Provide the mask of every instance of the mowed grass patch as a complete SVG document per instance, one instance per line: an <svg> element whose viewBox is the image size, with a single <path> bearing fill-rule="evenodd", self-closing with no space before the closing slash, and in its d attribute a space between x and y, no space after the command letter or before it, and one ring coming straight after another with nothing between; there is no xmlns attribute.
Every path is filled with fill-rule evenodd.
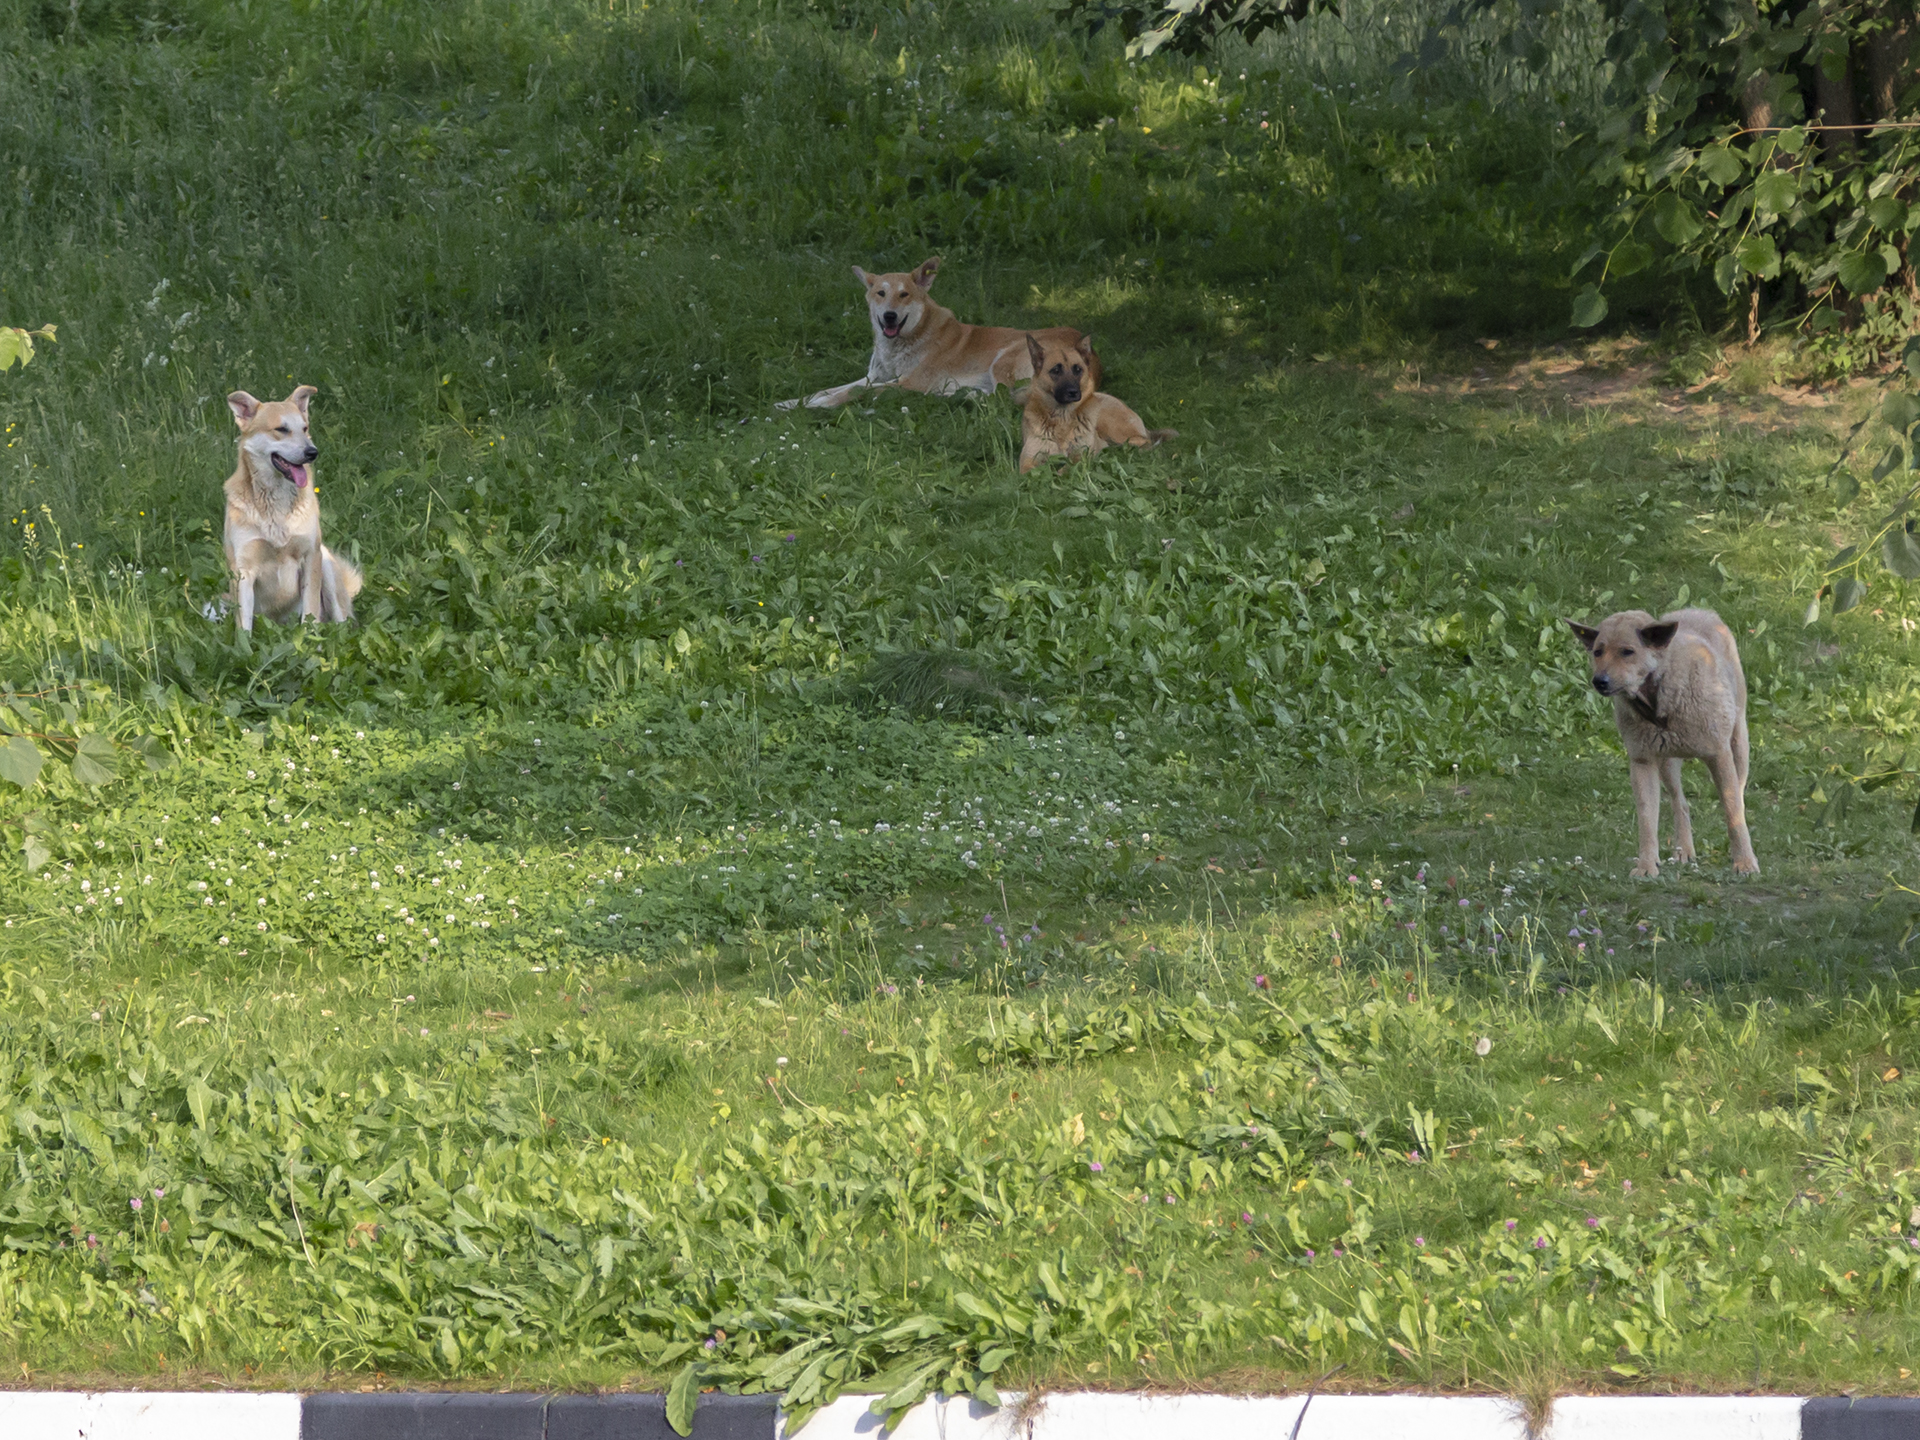
<svg viewBox="0 0 1920 1440"><path fill-rule="evenodd" d="M1897 580L1848 615L1801 625L1842 511L1822 482L1834 436L1617 409L1396 392L1401 363L1466 371L1453 339L1532 333L1565 308L1553 127L1453 95L1328 94L1326 35L1208 74L1131 65L997 5L938 15L704 7L601 11L492 5L347 12L18 7L5 161L23 180L0 263L9 320L62 322L61 341L2 384L0 653L11 712L54 756L29 790L0 781L12 883L0 890L7 1176L0 1186L7 1358L39 1378L711 1385L781 1390L801 1410L849 1386L892 1397L1037 1384L1285 1386L1338 1365L1358 1385L1903 1386L1914 1267L1907 798L1837 779L1909 743L1914 603ZM1635 885L1626 769L1561 618L1686 602L1719 607L1741 638L1753 698L1757 883L1732 884L1705 777L1692 779L1704 866ZM861 373L868 337L848 265L902 266L946 251L938 293L965 316L1092 329L1117 392L1178 443L1020 478L1014 405L884 394L833 415L775 412L773 401ZM224 392L314 382L326 533L368 570L356 629L233 631L202 613L222 588L217 485L232 465ZM65 761L86 734L109 738L113 780Z"/></svg>

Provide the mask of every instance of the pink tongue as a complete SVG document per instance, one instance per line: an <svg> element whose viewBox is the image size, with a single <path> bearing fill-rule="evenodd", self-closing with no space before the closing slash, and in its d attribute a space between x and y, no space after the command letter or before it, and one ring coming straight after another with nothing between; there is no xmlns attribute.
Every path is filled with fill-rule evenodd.
<svg viewBox="0 0 1920 1440"><path fill-rule="evenodd" d="M287 468L288 472L298 487L305 487L308 483L309 478L307 468L303 465L288 463Z"/></svg>

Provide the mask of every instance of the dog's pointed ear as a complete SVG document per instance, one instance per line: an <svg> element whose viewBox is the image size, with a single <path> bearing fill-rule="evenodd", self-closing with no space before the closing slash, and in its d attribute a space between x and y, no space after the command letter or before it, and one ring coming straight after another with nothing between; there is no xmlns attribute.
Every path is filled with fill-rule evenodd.
<svg viewBox="0 0 1920 1440"><path fill-rule="evenodd" d="M912 275L914 281L921 289L930 289L931 285L936 277L942 261L940 257L936 256L924 260L915 270Z"/></svg>
<svg viewBox="0 0 1920 1440"><path fill-rule="evenodd" d="M1034 373L1037 377L1043 369L1045 356L1044 349L1032 334L1028 333L1025 337L1027 347Z"/></svg>
<svg viewBox="0 0 1920 1440"><path fill-rule="evenodd" d="M1664 649L1673 639L1678 627L1678 622L1661 622L1638 629L1637 633L1644 644L1653 649Z"/></svg>
<svg viewBox="0 0 1920 1440"><path fill-rule="evenodd" d="M244 427L261 407L261 402L246 391L234 391L227 396L227 403L238 426Z"/></svg>
<svg viewBox="0 0 1920 1440"><path fill-rule="evenodd" d="M1590 627L1569 619L1565 622L1586 649L1591 651L1600 633L1596 628Z"/></svg>
<svg viewBox="0 0 1920 1440"><path fill-rule="evenodd" d="M311 398L318 393L317 387L309 385L303 385L296 388L287 399L296 406L305 420L309 415L309 406Z"/></svg>
<svg viewBox="0 0 1920 1440"><path fill-rule="evenodd" d="M860 266L854 265L851 269L863 286L870 285L873 277Z"/></svg>
<svg viewBox="0 0 1920 1440"><path fill-rule="evenodd" d="M1094 358L1093 339L1091 335L1083 335L1077 345L1076 349L1090 364Z"/></svg>

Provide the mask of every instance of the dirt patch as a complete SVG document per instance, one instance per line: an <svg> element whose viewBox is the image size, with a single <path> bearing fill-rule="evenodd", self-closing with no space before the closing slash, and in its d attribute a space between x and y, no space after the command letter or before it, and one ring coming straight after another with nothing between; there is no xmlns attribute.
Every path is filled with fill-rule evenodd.
<svg viewBox="0 0 1920 1440"><path fill-rule="evenodd" d="M1673 383L1669 361L1642 342L1609 340L1586 347L1557 346L1500 360L1490 346L1487 361L1464 373L1433 374L1410 366L1392 381L1392 393L1447 398L1478 398L1577 410L1603 409L1625 423L1656 421L1708 428L1738 425L1768 433L1810 424L1827 429L1852 418L1881 381L1873 377L1821 383L1756 378L1774 366L1775 357L1763 353L1732 352L1733 361L1693 386Z"/></svg>

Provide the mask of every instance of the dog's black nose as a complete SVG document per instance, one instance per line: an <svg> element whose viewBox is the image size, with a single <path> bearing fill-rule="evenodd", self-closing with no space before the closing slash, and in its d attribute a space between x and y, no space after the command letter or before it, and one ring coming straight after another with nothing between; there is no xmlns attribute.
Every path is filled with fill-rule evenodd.
<svg viewBox="0 0 1920 1440"><path fill-rule="evenodd" d="M303 459L304 462L311 462L316 458L318 453L317 448L309 443L305 448Z"/></svg>
<svg viewBox="0 0 1920 1440"><path fill-rule="evenodd" d="M883 313L882 318L883 324L890 327L897 324L899 318L896 312L889 310Z"/></svg>
<svg viewBox="0 0 1920 1440"><path fill-rule="evenodd" d="M1591 682L1595 690L1604 696L1610 694L1612 686L1610 678L1602 675L1594 675Z"/></svg>
<svg viewBox="0 0 1920 1440"><path fill-rule="evenodd" d="M1056 401L1063 405L1077 403L1081 398L1081 391L1078 386L1070 385L1064 385L1056 388L1055 395Z"/></svg>

